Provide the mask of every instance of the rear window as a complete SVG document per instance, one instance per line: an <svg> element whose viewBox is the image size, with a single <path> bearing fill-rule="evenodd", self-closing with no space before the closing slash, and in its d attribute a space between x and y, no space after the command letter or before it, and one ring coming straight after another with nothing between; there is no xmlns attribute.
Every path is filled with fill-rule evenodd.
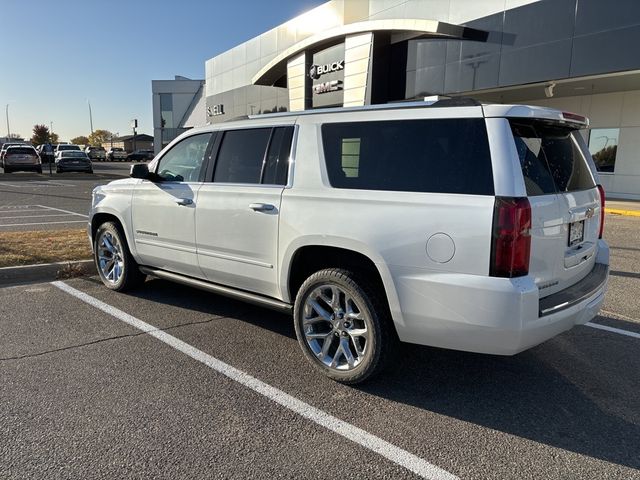
<svg viewBox="0 0 640 480"><path fill-rule="evenodd" d="M64 157L70 157L87 158L86 154L84 152L78 151L66 151L61 154L63 158Z"/></svg>
<svg viewBox="0 0 640 480"><path fill-rule="evenodd" d="M528 196L562 193L595 188L595 182L587 160L579 145L578 132L568 127L553 125L539 121L523 120L510 120L511 126Z"/></svg>
<svg viewBox="0 0 640 480"><path fill-rule="evenodd" d="M330 183L335 188L487 195L493 195L494 191L491 161L484 119L437 119L339 123L323 124L322 129L323 147Z"/></svg>
<svg viewBox="0 0 640 480"><path fill-rule="evenodd" d="M59 151L80 150L80 147L76 145L59 145L58 148Z"/></svg>
<svg viewBox="0 0 640 480"><path fill-rule="evenodd" d="M26 154L31 155L36 155L36 153L34 149L29 147L10 147L7 151L7 155L19 154L22 155Z"/></svg>

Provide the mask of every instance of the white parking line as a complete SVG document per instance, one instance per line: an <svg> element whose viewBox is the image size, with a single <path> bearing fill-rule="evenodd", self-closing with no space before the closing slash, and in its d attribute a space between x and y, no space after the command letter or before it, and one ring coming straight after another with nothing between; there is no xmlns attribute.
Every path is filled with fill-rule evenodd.
<svg viewBox="0 0 640 480"><path fill-rule="evenodd" d="M640 339L640 334L638 333L629 331L608 326L590 322L589 322L585 324L585 326L610 332L631 337Z"/></svg>
<svg viewBox="0 0 640 480"><path fill-rule="evenodd" d="M47 212L48 210L38 208L40 209L24 209L20 210L16 209L8 210L0 210L0 218L11 218L9 217L4 217L5 214L14 214L19 213L21 214L27 212Z"/></svg>
<svg viewBox="0 0 640 480"><path fill-rule="evenodd" d="M64 224L79 223L86 223L86 220L79 220L75 221L67 221L51 222L29 223L4 224L0 224L0 228L5 227L25 226L42 225Z"/></svg>
<svg viewBox="0 0 640 480"><path fill-rule="evenodd" d="M72 214L64 213L60 214L56 214L36 215L32 215L10 216L0 216L0 220L6 219L23 218L44 218L55 217L72 216Z"/></svg>
<svg viewBox="0 0 640 480"><path fill-rule="evenodd" d="M51 180L31 180L19 184L6 182L0 182L0 186L7 186L15 188L40 187L76 187L72 184L58 182Z"/></svg>
<svg viewBox="0 0 640 480"><path fill-rule="evenodd" d="M46 209L53 210L65 213L72 215L80 216L88 219L88 215L81 214L74 212L57 208L53 207L46 206L40 205L36 205L38 206Z"/></svg>
<svg viewBox="0 0 640 480"><path fill-rule="evenodd" d="M0 206L0 212L10 212L18 210L19 211L42 211L42 207L41 207L37 205L10 205L6 206ZM38 207L37 209L33 209L32 207Z"/></svg>
<svg viewBox="0 0 640 480"><path fill-rule="evenodd" d="M311 421L386 458L395 463L424 478L438 480L443 479L452 480L458 477L401 448L394 445L366 431L337 418L253 377L246 373L152 326L126 313L60 281L54 281L52 285L90 305L144 332L216 371Z"/></svg>

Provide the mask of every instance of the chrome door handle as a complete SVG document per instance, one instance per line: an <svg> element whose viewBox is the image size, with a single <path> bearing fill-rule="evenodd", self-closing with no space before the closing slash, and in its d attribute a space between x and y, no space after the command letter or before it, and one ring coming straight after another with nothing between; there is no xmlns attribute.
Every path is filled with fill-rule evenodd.
<svg viewBox="0 0 640 480"><path fill-rule="evenodd" d="M180 205L181 206L185 206L192 205L194 201L188 198L180 198L175 200L176 204Z"/></svg>
<svg viewBox="0 0 640 480"><path fill-rule="evenodd" d="M275 206L271 204L259 203L253 203L249 205L249 208L255 211L264 212L271 211L275 210Z"/></svg>

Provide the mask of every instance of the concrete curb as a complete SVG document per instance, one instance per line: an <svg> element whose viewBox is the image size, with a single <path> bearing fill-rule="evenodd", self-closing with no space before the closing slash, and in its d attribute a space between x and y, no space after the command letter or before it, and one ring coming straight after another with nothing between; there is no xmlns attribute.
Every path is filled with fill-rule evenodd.
<svg viewBox="0 0 640 480"><path fill-rule="evenodd" d="M640 217L640 211L636 210L629 210L617 209L605 208L605 213L616 215L627 216Z"/></svg>
<svg viewBox="0 0 640 480"><path fill-rule="evenodd" d="M48 282L53 281L59 278L67 278L80 275L91 275L96 273L95 265L93 260L82 260L78 261L69 261L44 264L17 266L0 268L0 287L24 284Z"/></svg>

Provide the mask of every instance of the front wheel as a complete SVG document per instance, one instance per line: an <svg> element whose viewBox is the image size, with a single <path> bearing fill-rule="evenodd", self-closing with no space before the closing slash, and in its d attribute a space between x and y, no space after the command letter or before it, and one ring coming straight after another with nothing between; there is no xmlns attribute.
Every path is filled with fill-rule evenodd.
<svg viewBox="0 0 640 480"><path fill-rule="evenodd" d="M331 268L319 271L310 276L299 289L294 306L294 321L297 338L305 356L313 365L331 379L346 384L354 384L362 382L381 371L389 357L396 339L386 304L381 295L368 281L347 270Z"/></svg>
<svg viewBox="0 0 640 480"><path fill-rule="evenodd" d="M104 222L97 230L94 240L94 258L98 273L104 285L108 288L117 291L124 291L132 289L142 284L146 277L139 269L138 265L131 255L124 235L118 226L113 222Z"/></svg>

